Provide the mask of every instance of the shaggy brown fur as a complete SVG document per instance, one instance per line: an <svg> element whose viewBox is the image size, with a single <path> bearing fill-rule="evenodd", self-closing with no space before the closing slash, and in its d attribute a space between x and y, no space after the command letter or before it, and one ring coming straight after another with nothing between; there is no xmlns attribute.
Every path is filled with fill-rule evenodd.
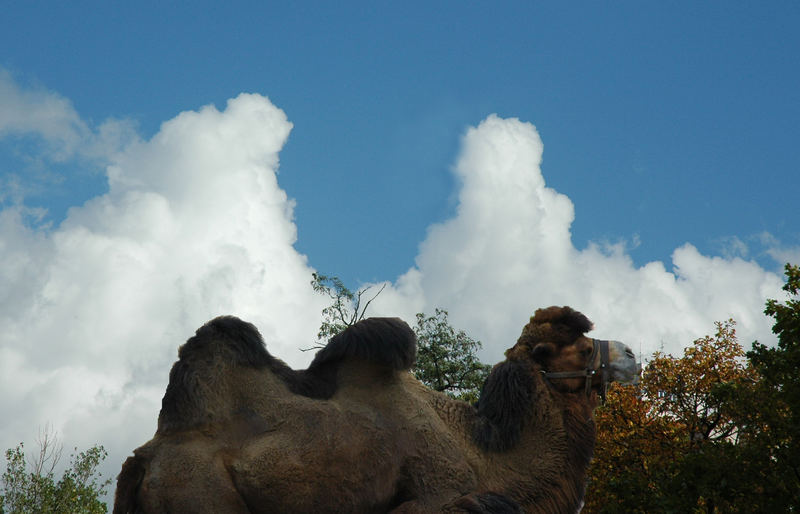
<svg viewBox="0 0 800 514"><path fill-rule="evenodd" d="M216 318L196 331L196 335L179 348L179 360L173 365L159 418L159 431L165 433L173 430L193 428L207 420L208 410L213 404L207 397L215 395L216 380L225 378L218 367L266 370L280 378L288 389L293 393L316 399L329 399L337 389L337 370L344 359L364 360L391 370L408 370L414 365L416 353L416 336L404 321L396 318L370 318L354 325L331 339L328 345L318 352L307 370L293 370L282 361L269 354L260 335L254 326L229 315Z"/></svg>
<svg viewBox="0 0 800 514"><path fill-rule="evenodd" d="M407 372L415 360L415 337L409 327L399 319L373 318L360 322L331 340L305 371L294 371L267 352L255 327L232 317L217 318L203 327L179 351L179 359L172 368L155 437L127 459L118 478L114 513L195 512L476 512L575 512L582 498L585 472L594 444L593 410L597 395L586 396L581 379L561 380L559 384L547 384L539 371L582 369L593 340L582 335L592 327L584 316L565 306L538 310L502 363L495 366L475 407L428 389Z"/></svg>

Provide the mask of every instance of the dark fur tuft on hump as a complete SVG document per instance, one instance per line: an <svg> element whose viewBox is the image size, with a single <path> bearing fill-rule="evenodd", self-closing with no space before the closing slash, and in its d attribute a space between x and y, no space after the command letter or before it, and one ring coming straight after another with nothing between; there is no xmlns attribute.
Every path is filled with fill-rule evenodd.
<svg viewBox="0 0 800 514"><path fill-rule="evenodd" d="M208 365L212 362L223 363L230 366L241 366L255 368L269 367L275 373L281 376L290 376L293 372L286 364L270 355L267 351L260 334L255 326L232 316L221 316L210 321L197 330L195 334L178 351L179 360L172 367L159 418L159 430L165 431L190 428L202 423L206 405L203 391L209 379Z"/></svg>
<svg viewBox="0 0 800 514"><path fill-rule="evenodd" d="M336 391L338 370L343 360L358 359L385 367L389 371L410 369L414 365L416 358L416 336L407 324L399 318L369 318L356 323L330 339L326 347L318 351L308 369L300 373L302 380L298 381L294 392L315 398L324 399L330 398Z"/></svg>
<svg viewBox="0 0 800 514"><path fill-rule="evenodd" d="M414 365L416 358L416 335L405 322L398 318L378 318L365 319L351 326L331 339L326 347L320 350L316 355L308 370L309 373L345 358L355 358L386 366L394 370L408 370Z"/></svg>
<svg viewBox="0 0 800 514"><path fill-rule="evenodd" d="M349 358L362 359L395 370L407 370L414 365L416 354L416 336L408 325L398 318L371 318L358 322L331 339L328 345L317 353L310 367L303 371L293 370L282 361L269 354L256 327L233 316L221 316L203 325L178 351L179 359L172 367L159 418L159 431L166 431L192 428L204 423L207 409L205 391L216 378L213 373L226 373L218 366L266 368L279 377L293 393L316 399L328 399L335 393L337 386L337 371L342 360Z"/></svg>
<svg viewBox="0 0 800 514"><path fill-rule="evenodd" d="M184 345L180 347L178 355L180 360L196 358L195 356L209 352L223 356L232 364L254 367L262 367L268 365L274 358L267 352L262 338L255 326L234 316L220 316L210 321L197 330L195 336L189 339Z"/></svg>

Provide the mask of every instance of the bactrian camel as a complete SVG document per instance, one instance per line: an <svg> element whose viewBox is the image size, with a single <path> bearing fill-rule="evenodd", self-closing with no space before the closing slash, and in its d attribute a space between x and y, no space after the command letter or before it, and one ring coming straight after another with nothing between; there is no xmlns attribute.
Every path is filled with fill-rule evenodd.
<svg viewBox="0 0 800 514"><path fill-rule="evenodd" d="M595 439L593 412L609 381L631 382L637 378L639 367L630 348L618 342L597 340L585 335L593 326L584 315L565 306L537 310L514 346L505 352L506 359L493 367L475 406L424 387L409 371L415 362L416 338L409 326L398 318L372 318L361 321L331 339L306 370L294 370L268 353L257 328L234 317L218 317L200 328L179 350L179 360L172 366L155 436L127 459L118 478L114 513L213 513L531 512L574 513L580 506Z"/></svg>

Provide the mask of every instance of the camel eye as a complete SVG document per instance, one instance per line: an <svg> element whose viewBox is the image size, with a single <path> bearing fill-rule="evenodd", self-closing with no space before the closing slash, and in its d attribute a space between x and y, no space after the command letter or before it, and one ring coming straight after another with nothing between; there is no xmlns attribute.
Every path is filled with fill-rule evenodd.
<svg viewBox="0 0 800 514"><path fill-rule="evenodd" d="M545 344L539 344L534 347L532 351L532 356L535 361L539 362L543 362L553 354L554 349L551 344L543 343Z"/></svg>

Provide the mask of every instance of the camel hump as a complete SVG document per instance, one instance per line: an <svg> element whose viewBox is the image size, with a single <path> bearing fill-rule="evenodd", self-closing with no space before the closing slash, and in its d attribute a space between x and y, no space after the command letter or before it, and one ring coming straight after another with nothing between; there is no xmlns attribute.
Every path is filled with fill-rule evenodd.
<svg viewBox="0 0 800 514"><path fill-rule="evenodd" d="M327 368L346 359L360 359L396 370L408 370L413 366L416 360L416 336L407 323L398 318L375 317L366 319L352 325L331 339L326 347L322 349L317 353L308 370L312 373L323 368Z"/></svg>
<svg viewBox="0 0 800 514"><path fill-rule="evenodd" d="M269 354L256 327L233 316L221 316L210 321L197 330L194 336L178 349L179 359L173 365L169 375L169 382L162 400L162 407L159 416L159 431L186 429L202 424L213 410L215 403L220 401L220 385L232 368L248 367L258 369L268 368L282 378L292 378L294 372L283 362Z"/></svg>
<svg viewBox="0 0 800 514"><path fill-rule="evenodd" d="M179 348L179 361L193 360L199 356L203 358L218 356L230 364L254 367L263 367L268 365L275 359L267 351L261 335L255 326L234 316L220 316L208 322L196 331L196 334Z"/></svg>

